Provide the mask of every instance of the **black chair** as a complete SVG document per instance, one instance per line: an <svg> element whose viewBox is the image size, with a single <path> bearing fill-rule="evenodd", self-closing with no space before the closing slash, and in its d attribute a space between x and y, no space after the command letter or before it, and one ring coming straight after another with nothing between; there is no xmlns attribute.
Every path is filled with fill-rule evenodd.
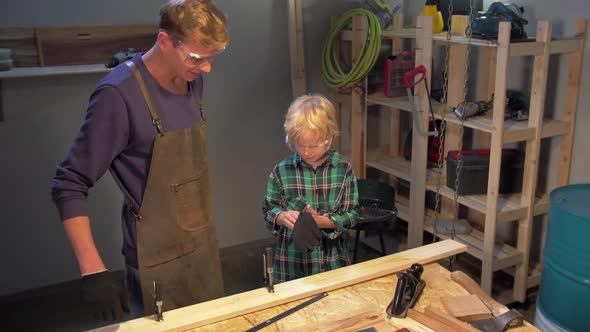
<svg viewBox="0 0 590 332"><path fill-rule="evenodd" d="M355 241L353 255L353 263L356 263L359 240L361 231L374 231L378 234L381 247L381 256L386 255L386 251L383 236L383 232L390 228L396 220L397 211L394 205L395 197L395 189L388 184L369 179L357 180L359 199L359 203L360 209L358 222L352 229L356 231Z"/></svg>

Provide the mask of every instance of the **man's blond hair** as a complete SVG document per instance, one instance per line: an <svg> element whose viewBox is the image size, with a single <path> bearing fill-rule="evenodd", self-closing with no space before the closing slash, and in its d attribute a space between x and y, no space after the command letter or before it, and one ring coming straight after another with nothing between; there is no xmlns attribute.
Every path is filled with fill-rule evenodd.
<svg viewBox="0 0 590 332"><path fill-rule="evenodd" d="M159 28L178 38L195 38L203 47L219 49L224 48L228 42L228 30L226 17L218 7L210 0L169 0L164 3L160 9L160 13Z"/></svg>
<svg viewBox="0 0 590 332"><path fill-rule="evenodd" d="M321 140L331 140L338 135L338 127L336 121L336 114L334 106L328 99L321 95L317 94L312 94L308 95L303 95L294 100L291 104L286 114L284 126L285 132L291 141L296 141L304 131L313 131L317 132Z"/></svg>

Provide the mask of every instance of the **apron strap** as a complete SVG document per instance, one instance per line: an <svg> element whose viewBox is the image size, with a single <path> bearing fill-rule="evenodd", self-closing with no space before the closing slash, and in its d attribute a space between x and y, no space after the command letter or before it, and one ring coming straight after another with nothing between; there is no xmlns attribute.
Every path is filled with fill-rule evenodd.
<svg viewBox="0 0 590 332"><path fill-rule="evenodd" d="M142 216L139 214L140 206L131 195L127 189L123 184L116 172L110 166L109 170L112 176L116 183L123 193L126 202L126 206L129 211L133 216L135 220L139 222Z"/></svg>
<svg viewBox="0 0 590 332"><path fill-rule="evenodd" d="M131 70L139 84L140 89L143 95L152 119L153 124L155 125L159 135L163 136L165 132L161 123L161 120L156 112L144 81L139 70L135 64L130 60L124 62Z"/></svg>

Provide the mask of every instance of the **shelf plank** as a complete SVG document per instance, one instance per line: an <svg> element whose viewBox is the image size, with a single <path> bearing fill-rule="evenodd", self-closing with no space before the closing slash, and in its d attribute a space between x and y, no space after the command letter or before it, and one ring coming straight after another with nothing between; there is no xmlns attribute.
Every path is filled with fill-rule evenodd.
<svg viewBox="0 0 590 332"><path fill-rule="evenodd" d="M384 153L380 153L376 151L372 151L368 153L367 167L368 166L372 167L393 176L403 179L407 181L411 181L411 162L407 160L402 156L389 156ZM430 168L427 171L427 183L435 183L437 178L438 170Z"/></svg>
<svg viewBox="0 0 590 332"><path fill-rule="evenodd" d="M411 180L411 163L402 157L394 157L390 158L379 158L375 160L368 160L366 165L375 168L390 175L409 181Z"/></svg>
<svg viewBox="0 0 590 332"><path fill-rule="evenodd" d="M509 56L513 57L524 56L533 56L540 55L543 51L544 43L531 39L526 41L514 41L510 43L509 52ZM571 53L578 50L580 37L565 39L556 39L551 41L550 50L550 54L558 54ZM416 29L412 28L406 28L401 31L390 31L386 30L382 32L382 38L404 38L411 39L416 38ZM495 48L499 45L496 40L487 40L472 38L470 43L474 46ZM469 44L468 38L464 35L452 35L449 43L462 44ZM433 35L433 40L439 44L447 44L447 33L443 32L438 34ZM346 30L341 33L341 40L352 40L352 31Z"/></svg>
<svg viewBox="0 0 590 332"><path fill-rule="evenodd" d="M554 40L550 43L549 52L552 54L559 54L572 53L577 51L580 47L580 40L585 39L581 37L574 37L576 38L564 39Z"/></svg>
<svg viewBox="0 0 590 332"><path fill-rule="evenodd" d="M539 42L534 41L532 42L514 42L510 43L509 50L509 56L515 57L520 56L536 56L542 54L544 47L544 42Z"/></svg>
<svg viewBox="0 0 590 332"><path fill-rule="evenodd" d="M569 133L570 123L569 121L555 120L544 120L541 133L541 138L546 138L565 135Z"/></svg>
<svg viewBox="0 0 590 332"><path fill-rule="evenodd" d="M451 35L450 41L447 41L447 32L443 32L433 35L433 40L438 43L442 43L445 44L449 42L457 44L466 44L464 45L470 44L474 46L491 47L497 47L497 40L487 40L472 38L469 42L469 38L464 35Z"/></svg>
<svg viewBox="0 0 590 332"><path fill-rule="evenodd" d="M513 57L522 56L536 56L542 54L545 43L536 41L532 38L526 41L514 41L510 43L509 50L509 56ZM550 42L550 54L558 54L571 53L577 51L580 45L579 40L583 38L577 36L573 38L563 39L555 39ZM494 48L498 46L497 40L485 40L472 38L470 43L475 46L488 47ZM468 44L469 42L467 36L453 35L451 38L450 43L463 44ZM445 44L447 43L447 36L446 32L433 35L434 42Z"/></svg>
<svg viewBox="0 0 590 332"><path fill-rule="evenodd" d="M385 38L405 38L409 39L416 38L416 33L417 29L413 28L405 28L400 31L386 30L382 31L382 37Z"/></svg>
<svg viewBox="0 0 590 332"><path fill-rule="evenodd" d="M503 243L496 243L493 252L493 264L492 262L493 271L501 270L511 266L514 266L521 263L523 255L515 249L515 248ZM465 244L467 247L467 253L481 261L483 258L483 233L477 230L472 230L471 234L457 234L455 237L455 241ZM444 239L450 239L452 235L437 234L437 237ZM428 233L434 234L433 226L426 226L425 229Z"/></svg>
<svg viewBox="0 0 590 332"><path fill-rule="evenodd" d="M541 55L543 51L545 43L533 40L529 41L511 42L509 48L509 56L513 57L522 56L534 56ZM565 54L574 52L578 50L580 44L579 41L583 37L573 37L575 38L561 39L555 39L550 42L550 54ZM484 40L472 38L471 45L487 47L497 47L497 41L493 40ZM451 43L468 44L467 36L451 36ZM447 43L446 33L434 35L435 42L442 43Z"/></svg>
<svg viewBox="0 0 590 332"><path fill-rule="evenodd" d="M407 28L400 31L386 30L382 30L382 38L392 39L393 38L403 38L412 39L416 38L416 28ZM341 40L347 41L351 41L353 38L353 34L351 30L342 30L341 33Z"/></svg>
<svg viewBox="0 0 590 332"><path fill-rule="evenodd" d="M497 203L497 210L498 212L497 223L500 223L517 220L525 216L526 209L527 208L521 205L521 197L520 193L516 193L512 194L507 194L499 195ZM487 195L472 195L458 196L458 202L463 205L473 209L484 214L486 213L486 209ZM534 216L547 213L549 208L549 200L547 195L536 196L535 203ZM454 199L454 190L444 185L440 189L440 194L450 199ZM436 187L433 185L427 185L427 190L436 191Z"/></svg>
<svg viewBox="0 0 590 332"><path fill-rule="evenodd" d="M533 39L529 41L511 42L509 49L509 55L514 57L521 56L535 56L542 53L544 46L544 42L538 42ZM550 50L552 54L558 54L575 52L579 46L578 38L572 38L570 39L557 39L551 42ZM394 31L388 30L382 31L382 38L401 38L412 39L416 38L416 29L412 28L406 28L401 31ZM487 40L472 38L470 44L476 46L496 48L498 44L496 40ZM470 40L464 35L452 35L449 43L462 44L468 44ZM433 35L433 40L439 44L447 44L447 33L443 32L438 34ZM348 30L341 31L341 39L349 41L352 40L352 31Z"/></svg>
<svg viewBox="0 0 590 332"><path fill-rule="evenodd" d="M529 128L528 121L504 120L504 129L503 142L504 144L529 140L534 136L534 128ZM563 135L567 134L569 131L569 122L558 120L547 119L543 121L541 137L545 138ZM464 121L464 126L492 134L493 130L493 125L492 112L487 112L486 114L470 118ZM448 122L459 124L462 122L453 114L447 113L444 118ZM442 119L442 112L437 112L434 116L438 119Z"/></svg>
<svg viewBox="0 0 590 332"><path fill-rule="evenodd" d="M412 107L407 96L397 97L386 97L383 92L376 92L367 96L367 101L368 105L379 105L401 110L412 112Z"/></svg>
<svg viewBox="0 0 590 332"><path fill-rule="evenodd" d="M69 75L84 74L105 73L110 71L112 69L106 68L104 64L94 64L92 65L81 65L59 66L37 67L16 67L6 71L0 71L0 79L17 78L35 77Z"/></svg>
<svg viewBox="0 0 590 332"><path fill-rule="evenodd" d="M382 91L367 95L367 101L369 105L379 105L401 110L412 112L413 107L412 107L407 96L397 97L386 97ZM431 99L432 106L435 111L439 111L442 106L437 100Z"/></svg>

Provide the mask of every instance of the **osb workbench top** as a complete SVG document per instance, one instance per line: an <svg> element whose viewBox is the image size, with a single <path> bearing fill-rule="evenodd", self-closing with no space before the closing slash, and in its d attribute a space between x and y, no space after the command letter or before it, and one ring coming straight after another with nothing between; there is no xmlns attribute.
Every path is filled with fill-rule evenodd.
<svg viewBox="0 0 590 332"><path fill-rule="evenodd" d="M263 329L262 331L356 331L367 328L372 327L379 331L393 331L405 327L412 331L433 331L423 325L409 318L401 319L397 318L387 319L385 309L393 297L397 281L397 275L393 274L329 292L328 296L290 315ZM445 296L468 295L467 291L461 286L450 279L450 273L447 269L436 263L426 264L422 277L426 282L426 286L420 298L415 307L417 311L423 312L425 307L429 305L439 309L444 310L439 299ZM303 299L286 304L259 311L188 331L244 331L277 315L307 300ZM529 326L508 330L515 332L536 331L535 327Z"/></svg>

